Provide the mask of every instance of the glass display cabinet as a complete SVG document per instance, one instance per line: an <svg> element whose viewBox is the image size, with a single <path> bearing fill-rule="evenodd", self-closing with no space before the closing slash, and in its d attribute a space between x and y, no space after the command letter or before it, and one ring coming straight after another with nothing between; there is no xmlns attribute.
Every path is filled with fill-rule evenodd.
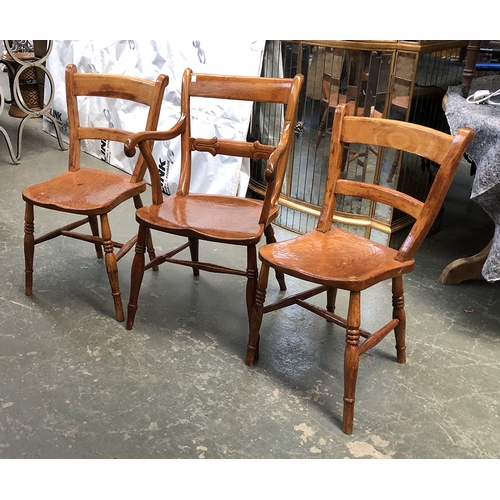
<svg viewBox="0 0 500 500"><path fill-rule="evenodd" d="M384 117L417 123L449 132L441 102L449 85L460 85L468 41L352 41L346 40L318 41L267 41L262 70L262 76L292 76L299 72L305 76L295 133L295 144L281 198L281 214L276 223L301 234L314 228L322 201L327 169L330 135L335 106L341 102L352 102L357 115ZM381 184L394 185L420 199L426 196L435 175L435 167L407 154L401 155L398 151L380 150L371 147L360 150L346 150L344 176ZM356 219L356 229L381 242L391 244L413 222L399 214L372 203L349 198L338 199L335 222L341 226L345 217ZM283 109L255 107L250 134L255 139L270 134L281 122ZM252 164L250 189L254 196L262 192L264 167L261 161Z"/></svg>

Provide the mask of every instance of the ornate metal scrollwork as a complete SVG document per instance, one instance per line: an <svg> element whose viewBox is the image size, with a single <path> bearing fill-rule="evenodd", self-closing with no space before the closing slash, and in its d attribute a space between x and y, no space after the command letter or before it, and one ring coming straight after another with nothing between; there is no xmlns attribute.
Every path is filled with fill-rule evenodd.
<svg viewBox="0 0 500 500"><path fill-rule="evenodd" d="M40 57L35 57L33 53L33 59L25 59L19 56L28 50L32 50L32 45L27 40L17 41L12 41L12 45L8 40L3 40L6 54L1 61L7 67L11 74L12 78L11 99L25 116L21 120L18 128L17 139L17 153L15 155L9 139L4 130L0 131L6 138L8 144L11 157L14 163L19 164L21 155L23 130L28 119L44 116L52 122L61 150L65 150L66 148L63 143L58 124L50 113L50 111L54 98L55 90L54 81L50 73L44 64L52 51L53 41L49 39L45 54ZM36 75L35 71L39 71L44 73L50 89L49 95L46 103L40 103L40 107L33 108L26 102L21 90L20 77L26 70L30 70ZM3 95L2 97L2 106L0 106L0 112L3 106Z"/></svg>

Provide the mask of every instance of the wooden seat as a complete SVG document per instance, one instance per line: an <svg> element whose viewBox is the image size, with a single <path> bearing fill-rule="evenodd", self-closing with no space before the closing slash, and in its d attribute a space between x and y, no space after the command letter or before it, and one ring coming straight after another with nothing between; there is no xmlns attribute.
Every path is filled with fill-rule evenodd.
<svg viewBox="0 0 500 500"><path fill-rule="evenodd" d="M119 322L125 320L118 277L117 262L134 246L136 234L125 244L113 241L108 218L108 214L124 201L133 198L136 209L142 206L140 194L146 190L146 183L143 178L146 168L143 158L139 155L132 174L82 167L81 162L81 141L88 140L125 142L133 132L109 128L83 126L80 122L77 96L90 96L97 98L104 112L108 111L113 99L124 99L137 102L138 108L147 107L147 121L138 124L137 130L153 130L157 128L163 95L169 78L161 74L155 82L130 76L78 73L74 64L66 67L66 90L69 126L69 153L68 170L53 178L25 188L22 194L26 206L24 247L25 255L25 294L31 296L33 289L33 270L34 250L36 245L59 236L66 236L94 243L98 259L102 258L104 249L105 262L113 296L116 318ZM84 216L83 218L34 238L34 206ZM88 223L91 234L81 233L73 230ZM154 257L153 244L149 241L150 256ZM114 247L120 249L114 254ZM101 224L99 231L98 216Z"/></svg>
<svg viewBox="0 0 500 500"><path fill-rule="evenodd" d="M426 236L441 206L463 154L473 137L472 129L462 128L455 137L421 126L394 120L352 116L353 108L349 104L337 107L331 142L328 174L324 200L316 229L304 235L286 241L262 246L259 253L261 264L255 303L251 313L246 364L251 366L258 357L260 332L263 314L294 304L301 306L344 328L346 332L346 341L344 361L344 402L343 431L348 434L352 433L355 395L359 356L379 343L390 331L395 330L397 361L404 364L406 360L405 333L406 329L404 299L403 275L413 271L415 254ZM349 143L367 144L403 150L429 159L441 165L425 203L387 187L340 178L344 147ZM410 215L415 221L407 237L397 250L331 225L337 197L342 195L368 199L394 207ZM361 328L361 292L384 280L392 280L392 318L376 332L371 333ZM270 268L316 285L308 291L284 298L272 304L264 305ZM334 313L336 296L339 289L349 291L349 305L345 318ZM321 308L306 299L326 291L326 308Z"/></svg>
<svg viewBox="0 0 500 500"><path fill-rule="evenodd" d="M278 215L278 201L292 143L300 90L303 82L302 74L291 79L195 74L188 68L183 74L181 101L181 119L171 130L152 133L140 133L132 137L126 145L127 154L134 154L135 146L139 147L147 162L152 182L152 204L136 211L136 219L139 224L136 252L132 266L130 302L128 306L127 329L132 329L138 304L138 298L144 270L152 266L167 262L191 266L196 277L200 270L246 276L247 280L246 300L248 311L253 303L258 274L256 245L265 233L267 243L276 241L271 223ZM269 102L285 105L284 126L277 146L220 137L206 138L192 138L191 133L191 101L192 97ZM267 159L266 174L267 185L264 200L250 199L236 196L193 193L190 187L192 175L196 175L192 152L260 159ZM147 147L149 140L168 140L181 135L181 170L178 189L175 195L163 198L159 174L154 160ZM203 240L246 247L247 259L246 269L235 269L199 260L199 240ZM145 265L144 257L147 229L187 237L186 243ZM185 248L190 248L190 259L173 258ZM285 284L281 276L277 276L281 288L285 290Z"/></svg>

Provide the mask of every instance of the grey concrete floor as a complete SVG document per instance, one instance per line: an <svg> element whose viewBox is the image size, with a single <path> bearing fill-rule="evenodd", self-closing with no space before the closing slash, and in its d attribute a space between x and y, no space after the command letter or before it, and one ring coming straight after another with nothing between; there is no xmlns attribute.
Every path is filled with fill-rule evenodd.
<svg viewBox="0 0 500 500"><path fill-rule="evenodd" d="M53 240L37 247L35 256L34 294L28 298L24 293L22 188L65 170L68 153L59 149L56 139L41 131L41 120L30 120L25 132L21 165L13 165L0 137L0 167L2 174L0 237L0 458L325 458L498 458L500 454L500 330L500 283L488 283L481 279L446 287L437 280L442 269L452 260L479 252L492 235L493 224L482 209L467 199L471 181L467 166L461 167L446 201L441 231L427 239L417 257L416 269L406 280L408 363L397 365L392 335L361 358L353 434L349 437L341 432L344 332L303 310L291 308L264 316L260 361L251 369L244 364L247 324L244 302L244 278L203 273L195 280L188 268L163 265L158 273L148 272L144 279L135 326L131 332L115 320L104 264L96 260L92 246L69 239ZM391 316L389 284L382 284L365 294L362 306L367 328ZM111 219L116 236L136 231L132 203L120 207ZM243 266L245 257L241 250L204 244L201 255ZM38 209L35 214L36 231L42 231L65 217ZM128 301L131 253L120 262L120 277L124 302ZM170 249L174 240L164 235L155 235L156 246ZM16 121L3 112L0 123L15 134ZM278 239L293 237L292 233L277 227ZM112 168L86 155L89 165ZM303 286L288 278L289 290ZM277 286L271 281L269 297L277 293Z"/></svg>

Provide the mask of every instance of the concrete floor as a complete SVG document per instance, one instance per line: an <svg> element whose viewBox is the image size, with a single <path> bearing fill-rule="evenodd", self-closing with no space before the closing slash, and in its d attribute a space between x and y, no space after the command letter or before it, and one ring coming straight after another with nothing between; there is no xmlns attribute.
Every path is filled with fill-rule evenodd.
<svg viewBox="0 0 500 500"><path fill-rule="evenodd" d="M252 369L243 363L247 336L247 321L244 303L244 278L204 273L196 280L188 268L164 265L159 272L145 275L134 331L126 331L123 324L116 322L104 266L95 257L92 246L66 238L43 243L35 251L34 296L24 296L22 188L65 170L68 154L59 149L56 139L41 131L41 120L30 120L25 132L21 165L13 165L0 137L0 165L3 183L0 224L0 458L422 458L498 458L500 454L500 284L476 280L450 287L439 284L439 272L452 260L479 252L492 235L493 224L482 209L467 199L471 181L467 165L461 167L446 201L442 230L426 240L417 258L416 270L406 278L408 364L397 365L392 336L361 358L353 435L342 434L342 361L345 336L342 331L298 307L264 316L260 360ZM368 328L391 315L389 284L382 284L364 295L363 312ZM112 218L116 236L136 231L132 203L120 207ZM201 254L243 265L244 251L205 244ZM124 303L128 300L131 253L119 263ZM63 217L41 210L35 212L36 231L42 231ZM14 134L17 122L4 111L0 123ZM163 248L171 248L173 239L157 234L154 243ZM277 228L279 240L294 236L290 232ZM301 285L288 278L288 287L293 290ZM88 165L106 165L88 156ZM273 281L268 295L277 293Z"/></svg>

